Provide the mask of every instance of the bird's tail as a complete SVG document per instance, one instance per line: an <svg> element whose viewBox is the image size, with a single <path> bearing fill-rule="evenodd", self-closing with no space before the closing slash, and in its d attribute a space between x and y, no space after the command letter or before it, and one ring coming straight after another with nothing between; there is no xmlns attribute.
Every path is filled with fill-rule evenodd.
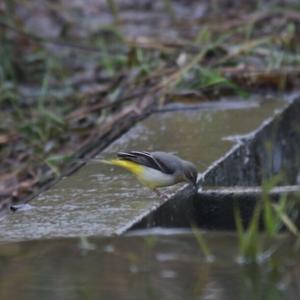
<svg viewBox="0 0 300 300"><path fill-rule="evenodd" d="M124 168L137 175L139 175L143 169L141 165L138 165L138 164L131 161L120 159L111 159L109 160L100 160L101 163L112 165L114 166L118 166Z"/></svg>
<svg viewBox="0 0 300 300"><path fill-rule="evenodd" d="M117 166L123 167L124 163L124 161L119 159L102 159L98 161L105 164L107 164Z"/></svg>

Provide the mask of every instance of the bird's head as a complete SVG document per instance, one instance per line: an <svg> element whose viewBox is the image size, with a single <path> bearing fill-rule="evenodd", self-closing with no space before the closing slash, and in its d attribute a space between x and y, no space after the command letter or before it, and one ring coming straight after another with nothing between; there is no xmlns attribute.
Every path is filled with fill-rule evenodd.
<svg viewBox="0 0 300 300"><path fill-rule="evenodd" d="M196 187L197 185L197 181L198 173L196 167L191 163L186 161L184 164L183 168L184 178L185 181L192 184L192 185Z"/></svg>

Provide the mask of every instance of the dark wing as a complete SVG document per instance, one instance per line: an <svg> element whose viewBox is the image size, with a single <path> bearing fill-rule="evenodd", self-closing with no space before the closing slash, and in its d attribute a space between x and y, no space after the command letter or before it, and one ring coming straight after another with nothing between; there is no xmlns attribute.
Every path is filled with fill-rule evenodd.
<svg viewBox="0 0 300 300"><path fill-rule="evenodd" d="M173 169L171 170L165 166L165 164L158 159L159 158L153 156L150 152L140 151L132 151L128 152L120 152L117 154L119 158L124 159L152 168L168 174L172 174L174 171Z"/></svg>
<svg viewBox="0 0 300 300"><path fill-rule="evenodd" d="M165 173L170 174L171 174L175 173L179 165L181 165L181 162L179 158L174 155L173 154L159 151L157 151L152 153L153 158L160 164L161 168L165 170Z"/></svg>

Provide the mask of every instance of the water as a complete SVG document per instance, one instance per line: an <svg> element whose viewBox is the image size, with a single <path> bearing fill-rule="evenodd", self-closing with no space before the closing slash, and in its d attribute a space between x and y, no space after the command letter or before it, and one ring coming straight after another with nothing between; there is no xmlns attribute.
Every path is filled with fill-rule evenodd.
<svg viewBox="0 0 300 300"><path fill-rule="evenodd" d="M215 257L214 262L207 262L193 235L189 231L169 232L157 228L155 234L148 232L115 238L90 238L83 243L88 243L94 247L85 249L82 245L82 239L63 239L2 244L0 248L0 280L1 284L0 293L0 299L28 299L32 300L39 299L73 300L100 299L112 300L121 299L135 300L154 299L192 299L229 299L298 299L299 293L298 268L300 261L291 239L287 237L280 237L277 242L279 249L271 260L260 265L242 265L237 262L238 253L235 235L228 233L209 233L204 236Z"/></svg>

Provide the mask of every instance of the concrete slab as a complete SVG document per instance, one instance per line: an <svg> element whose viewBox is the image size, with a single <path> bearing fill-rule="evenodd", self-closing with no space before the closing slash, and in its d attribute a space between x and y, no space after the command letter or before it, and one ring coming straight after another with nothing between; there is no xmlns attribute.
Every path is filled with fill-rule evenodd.
<svg viewBox="0 0 300 300"><path fill-rule="evenodd" d="M31 201L32 210L13 213L1 220L0 227L0 240L20 240L85 235L111 235L122 232L132 224L160 205L160 200L150 191L140 186L138 182L129 174L122 170L97 163L89 163L72 175L63 179L50 189ZM273 116L275 112L288 104L283 101L249 101L230 101L205 104L199 110L157 113L137 125L126 134L106 149L104 155L111 156L115 151L132 149L173 151L177 154L194 162L197 166L200 172L205 171L213 162L217 160L230 150L237 142L223 138L227 136L247 134L260 126L265 119ZM166 189L170 193L178 190L179 186Z"/></svg>
<svg viewBox="0 0 300 300"><path fill-rule="evenodd" d="M203 228L222 230L235 228L234 213L234 205L239 205L242 218L245 224L250 221L255 205L262 197L262 191L261 187L265 181L270 180L275 176L279 177L278 187L270 191L270 196L275 202L283 195L287 195L287 200L299 207L300 185L299 179L300 175L300 98L297 98L285 108L277 112L276 116L265 120L263 124L256 130L245 136L237 138L238 143L222 157L210 166L202 175L200 181L200 188L197 194L191 192L188 188L176 194L172 200L165 203L158 209L144 217L127 229L139 229L157 226L162 227L190 227L193 223ZM293 219L299 226L300 218L298 214L294 214Z"/></svg>

